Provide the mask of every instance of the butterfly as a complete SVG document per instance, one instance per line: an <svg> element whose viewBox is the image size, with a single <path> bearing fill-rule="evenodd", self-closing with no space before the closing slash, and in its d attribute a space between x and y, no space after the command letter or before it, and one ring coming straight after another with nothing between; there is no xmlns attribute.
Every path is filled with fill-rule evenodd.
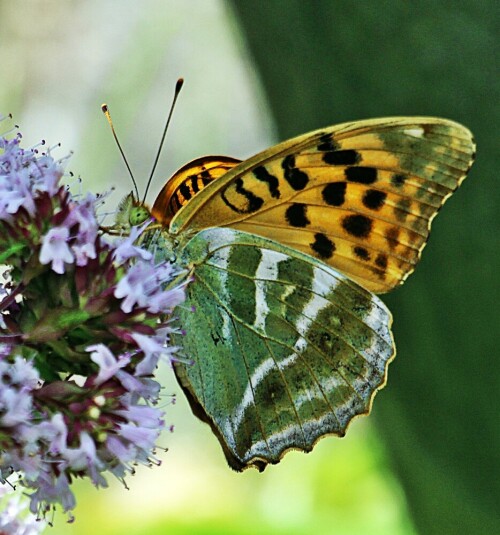
<svg viewBox="0 0 500 535"><path fill-rule="evenodd" d="M193 280L187 287L186 306L175 311L184 332L171 338L195 364L175 363L175 373L195 415L209 424L220 442L229 465L238 472L252 465L261 471L269 464L278 463L289 449L311 451L318 439L331 434L343 436L353 417L369 413L375 393L385 385L388 365L395 355L391 313L375 293L385 293L402 283L413 271L427 241L432 220L451 193L461 184L473 162L475 147L471 132L457 122L431 117L397 117L351 122L314 131L281 143L244 161L222 156L206 156L184 166L164 185L151 210L131 195L121 208L122 217L136 225L151 213L162 228L156 232L155 250L172 258L179 267L188 271Z"/></svg>

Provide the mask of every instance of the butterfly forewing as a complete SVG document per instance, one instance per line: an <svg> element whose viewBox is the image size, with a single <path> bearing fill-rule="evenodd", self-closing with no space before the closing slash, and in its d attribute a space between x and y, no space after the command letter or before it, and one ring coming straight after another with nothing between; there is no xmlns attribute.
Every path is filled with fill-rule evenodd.
<svg viewBox="0 0 500 535"><path fill-rule="evenodd" d="M447 198L462 181L471 165L474 153L474 145L470 132L463 126L443 119L422 117L377 119L344 124L316 131L280 144L241 163L209 185L181 209L172 221L170 228L172 234L215 226L225 226L265 236L314 256L340 270L371 291L380 292L388 291L406 278L413 270L428 237L431 221Z"/></svg>
<svg viewBox="0 0 500 535"><path fill-rule="evenodd" d="M270 240L231 229L212 228L198 233L184 248L179 263L192 271L195 280L187 288L187 306L178 311L185 335L174 335L174 340L193 361L194 365L176 364L176 373L187 394L195 413L209 423L221 442L229 463L236 471L252 465L262 470L268 463L277 463L286 451L292 448L309 451L320 437L329 434L344 435L347 426L355 415L368 413L375 393L385 383L387 366L394 354L390 313L379 299L322 262Z"/></svg>

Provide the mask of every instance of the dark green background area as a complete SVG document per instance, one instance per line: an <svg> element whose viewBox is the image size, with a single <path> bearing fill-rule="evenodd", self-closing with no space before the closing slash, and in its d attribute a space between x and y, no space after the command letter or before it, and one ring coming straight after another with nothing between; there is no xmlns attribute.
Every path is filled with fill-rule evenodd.
<svg viewBox="0 0 500 535"><path fill-rule="evenodd" d="M385 298L393 312L398 357L390 369L388 390L376 400L374 412L382 439L386 443L393 466L403 484L417 529L423 534L499 533L499 472L500 424L498 414L498 393L500 389L499 308L500 231L498 169L498 126L499 122L498 3L490 1L474 2L391 2L279 1L254 3L236 0L231 3L243 28L249 48L260 73L282 139L329 124L355 119L388 115L438 115L462 122L475 133L479 155L468 180L439 216L421 263L404 288Z"/></svg>
<svg viewBox="0 0 500 535"><path fill-rule="evenodd" d="M460 121L474 131L479 152L470 176L438 217L420 264L405 286L384 298L393 312L398 355L390 370L388 387L375 403L374 413L381 437L387 447L393 467L405 489L416 526L422 534L500 534L498 507L500 502L498 393L500 388L499 314L500 206L497 153L500 94L498 80L498 3L492 1L470 2L422 1L415 3L396 1L372 2L283 0L267 2L231 1L268 96L281 139L337 122L387 115L437 115Z"/></svg>

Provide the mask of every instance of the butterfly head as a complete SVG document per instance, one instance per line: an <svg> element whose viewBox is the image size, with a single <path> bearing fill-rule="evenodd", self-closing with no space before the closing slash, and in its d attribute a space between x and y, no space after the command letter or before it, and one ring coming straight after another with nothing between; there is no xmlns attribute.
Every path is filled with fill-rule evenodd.
<svg viewBox="0 0 500 535"><path fill-rule="evenodd" d="M139 201L135 196L131 191L121 202L118 209L114 225L105 229L109 234L130 235L132 227L139 227L145 223L154 219L149 208L143 201ZM146 225L148 229L143 229L138 237L138 242L144 247L152 252L156 261L166 261L175 262L177 257L176 251L178 244L177 240L173 239L168 233L162 231L163 226L159 222Z"/></svg>
<svg viewBox="0 0 500 535"><path fill-rule="evenodd" d="M142 224L152 217L151 212L144 202L138 200L135 196L133 192L130 192L119 204L115 219L115 223L112 228L116 231L129 232L132 226L138 226Z"/></svg>
<svg viewBox="0 0 500 535"><path fill-rule="evenodd" d="M151 214L147 206L143 203L139 201L135 201L135 204L133 204L129 212L128 218L131 226L136 226L140 225L146 221L151 218Z"/></svg>

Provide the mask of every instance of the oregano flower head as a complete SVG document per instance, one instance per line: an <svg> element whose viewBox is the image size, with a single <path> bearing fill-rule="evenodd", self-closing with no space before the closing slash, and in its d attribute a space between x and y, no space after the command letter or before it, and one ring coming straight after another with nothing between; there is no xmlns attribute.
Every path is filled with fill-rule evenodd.
<svg viewBox="0 0 500 535"><path fill-rule="evenodd" d="M154 451L160 432L165 428L164 413L158 406L161 387L154 375L160 359L171 359L176 349L168 344L173 327L169 319L174 308L184 300L184 278L169 262L155 263L151 253L134 244L147 225L132 229L131 236L111 241L102 235L96 216L97 198L93 195L75 196L60 182L64 175L63 162L54 160L49 150L40 154L37 148L22 149L21 134L12 138L0 136L0 263L6 266L0 286L0 481L5 484L15 472L29 497L31 511L41 517L57 504L70 515L76 504L71 485L76 477L87 477L98 487L107 487L106 474L110 473L121 479L132 473L137 464L160 464Z"/></svg>

